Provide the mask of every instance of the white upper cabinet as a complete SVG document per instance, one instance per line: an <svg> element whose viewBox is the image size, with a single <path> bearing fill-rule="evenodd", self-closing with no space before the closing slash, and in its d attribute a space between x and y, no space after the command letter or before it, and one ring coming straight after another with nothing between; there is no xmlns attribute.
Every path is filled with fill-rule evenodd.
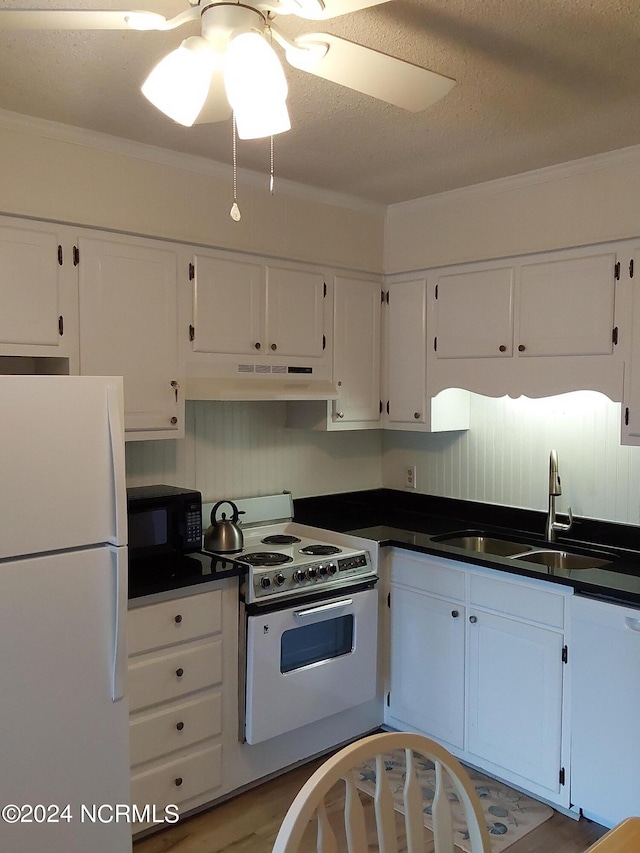
<svg viewBox="0 0 640 853"><path fill-rule="evenodd" d="M504 356L511 356L513 351L513 314L515 274L513 266L507 266L441 275L437 279L437 324L434 348L438 358L478 358Z"/></svg>
<svg viewBox="0 0 640 853"><path fill-rule="evenodd" d="M64 226L4 218L0 227L0 355L29 356L77 357L77 298L71 246Z"/></svg>
<svg viewBox="0 0 640 853"><path fill-rule="evenodd" d="M152 241L113 235L109 240L81 236L79 241L80 341L80 368L83 375L120 375L124 377L125 427L127 439L179 437L184 434L184 401L181 389L177 350L177 265L175 252Z"/></svg>
<svg viewBox="0 0 640 853"><path fill-rule="evenodd" d="M324 274L299 268L268 265L266 269L266 298L264 344L266 351L278 356L295 356L305 358L322 358L326 346L326 339L324 335L324 299L326 287L326 280Z"/></svg>
<svg viewBox="0 0 640 853"><path fill-rule="evenodd" d="M640 445L640 246L636 244L629 247L621 266L621 283L626 288L630 310L625 318L624 331L629 340L624 376L624 393L622 407L621 442L624 445Z"/></svg>
<svg viewBox="0 0 640 853"><path fill-rule="evenodd" d="M195 352L245 354L263 351L264 343L264 272L258 263L201 254L196 254L193 261L193 348Z"/></svg>
<svg viewBox="0 0 640 853"><path fill-rule="evenodd" d="M438 270L429 273L429 313L433 326L429 383L433 392L455 387L493 396L511 395L546 396L582 389L600 390L614 400L622 399L623 356L618 347L617 292L617 259L621 244L605 244L586 248L558 251L495 262L485 262Z"/></svg>

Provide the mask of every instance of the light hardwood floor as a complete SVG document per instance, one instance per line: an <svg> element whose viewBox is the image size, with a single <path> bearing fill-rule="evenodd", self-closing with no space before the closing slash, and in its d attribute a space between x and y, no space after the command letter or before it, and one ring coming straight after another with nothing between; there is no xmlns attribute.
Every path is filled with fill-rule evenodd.
<svg viewBox="0 0 640 853"><path fill-rule="evenodd" d="M293 798L321 761L313 761L237 796L232 799L161 832L136 842L133 853L270 853L281 822ZM605 828L585 820L576 821L555 812L554 816L508 848L508 853L582 853L605 832ZM310 837L300 851L306 853L316 848ZM334 812L339 813L340 803L337 795Z"/></svg>

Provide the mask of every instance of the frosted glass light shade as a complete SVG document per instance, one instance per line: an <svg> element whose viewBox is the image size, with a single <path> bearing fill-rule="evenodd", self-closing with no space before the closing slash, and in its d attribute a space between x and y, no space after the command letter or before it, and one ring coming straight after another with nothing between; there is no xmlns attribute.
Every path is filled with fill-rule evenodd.
<svg viewBox="0 0 640 853"><path fill-rule="evenodd" d="M275 52L262 36L255 32L246 32L235 37L229 45L225 63L224 75L227 97L235 113L238 136L242 139L259 138L276 134L289 130L291 126L286 104L288 88L283 69Z"/></svg>
<svg viewBox="0 0 640 853"><path fill-rule="evenodd" d="M187 39L175 50L162 59L149 75L142 87L142 93L157 108L175 121L185 126L192 126L207 98L212 74L219 62L217 55L202 37L194 36Z"/></svg>

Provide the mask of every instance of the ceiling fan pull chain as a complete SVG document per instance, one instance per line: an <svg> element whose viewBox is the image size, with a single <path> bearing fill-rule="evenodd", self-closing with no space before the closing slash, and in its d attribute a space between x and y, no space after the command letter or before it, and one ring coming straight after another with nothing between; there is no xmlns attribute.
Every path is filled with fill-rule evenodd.
<svg viewBox="0 0 640 853"><path fill-rule="evenodd" d="M270 140L270 192L273 196L274 182L274 138L272 134Z"/></svg>
<svg viewBox="0 0 640 853"><path fill-rule="evenodd" d="M241 215L237 202L237 142L236 121L235 110L232 117L232 146L233 168L233 203L230 212L230 217L236 222L240 221Z"/></svg>

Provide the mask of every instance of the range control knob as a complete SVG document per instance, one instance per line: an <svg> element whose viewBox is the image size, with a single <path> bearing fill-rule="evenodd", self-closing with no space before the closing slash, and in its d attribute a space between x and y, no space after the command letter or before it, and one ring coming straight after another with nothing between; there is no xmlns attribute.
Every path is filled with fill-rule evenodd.
<svg viewBox="0 0 640 853"><path fill-rule="evenodd" d="M322 578L326 577L329 571L328 567L326 565L322 564L323 565L318 566L318 576Z"/></svg>
<svg viewBox="0 0 640 853"><path fill-rule="evenodd" d="M292 578L295 583L302 583L305 579L305 575L304 570L298 569L293 572Z"/></svg>
<svg viewBox="0 0 640 853"><path fill-rule="evenodd" d="M271 585L271 581L269 577L267 576L263 576L260 580L260 586L264 589L268 589Z"/></svg>
<svg viewBox="0 0 640 853"><path fill-rule="evenodd" d="M309 567L306 571L306 576L309 580L313 580L316 579L317 575L317 569L314 567Z"/></svg>
<svg viewBox="0 0 640 853"><path fill-rule="evenodd" d="M279 572L274 576L273 581L277 586L281 586L283 585L285 581L285 577L283 573Z"/></svg>
<svg viewBox="0 0 640 853"><path fill-rule="evenodd" d="M337 567L335 563L330 563L327 568L330 575L335 575L337 571Z"/></svg>

